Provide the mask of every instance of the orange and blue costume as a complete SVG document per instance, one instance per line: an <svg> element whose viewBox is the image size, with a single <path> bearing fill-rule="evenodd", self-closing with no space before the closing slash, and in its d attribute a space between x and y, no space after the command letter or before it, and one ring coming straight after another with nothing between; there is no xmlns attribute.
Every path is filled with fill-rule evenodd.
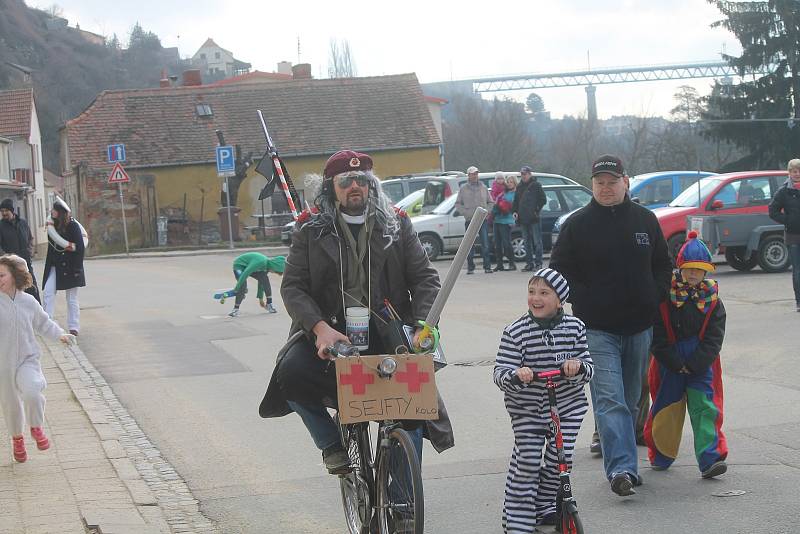
<svg viewBox="0 0 800 534"><path fill-rule="evenodd" d="M652 404L644 430L651 465L658 470L668 468L677 457L685 415L688 408L693 431L696 459L704 477L721 474L717 464L724 463L728 453L726 440L721 428L723 420L723 390L720 352L724 336L726 315L715 281L707 279L696 285L689 285L677 271L673 276L669 301L661 302L659 319L654 326L651 350L652 354L648 375ZM710 253L703 242L690 232L690 238L682 248L676 262L679 268L695 268L709 272L714 270Z"/></svg>

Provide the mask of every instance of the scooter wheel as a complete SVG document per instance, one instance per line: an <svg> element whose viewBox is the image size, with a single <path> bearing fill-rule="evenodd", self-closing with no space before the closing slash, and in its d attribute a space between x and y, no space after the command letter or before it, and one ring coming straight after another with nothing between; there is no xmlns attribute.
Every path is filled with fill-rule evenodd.
<svg viewBox="0 0 800 534"><path fill-rule="evenodd" d="M569 511L565 510L562 514L560 528L561 534L584 534L583 527L577 511Z"/></svg>

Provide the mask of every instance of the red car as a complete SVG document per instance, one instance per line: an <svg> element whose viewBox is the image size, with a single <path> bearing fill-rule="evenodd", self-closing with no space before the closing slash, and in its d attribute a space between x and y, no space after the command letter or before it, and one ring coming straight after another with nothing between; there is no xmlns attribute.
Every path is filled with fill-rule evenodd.
<svg viewBox="0 0 800 534"><path fill-rule="evenodd" d="M770 201L777 190L787 179L787 171L747 171L712 176L704 178L687 188L667 206L653 210L657 217L664 235L668 243L670 253L674 259L685 239L687 228L687 216L717 214L723 215L760 213L767 214Z"/></svg>

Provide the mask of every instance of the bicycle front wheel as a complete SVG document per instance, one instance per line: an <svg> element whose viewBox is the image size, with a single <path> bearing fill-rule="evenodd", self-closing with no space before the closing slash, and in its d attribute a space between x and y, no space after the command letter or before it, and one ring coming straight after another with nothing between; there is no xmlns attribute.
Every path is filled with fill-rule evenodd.
<svg viewBox="0 0 800 534"><path fill-rule="evenodd" d="M579 517L577 510L567 510L562 513L561 520L561 534L584 534L583 526Z"/></svg>
<svg viewBox="0 0 800 534"><path fill-rule="evenodd" d="M423 487L419 459L409 436L405 430L397 428L390 432L387 446L381 450L376 479L378 514L378 520L381 534L422 534L424 530L424 506Z"/></svg>

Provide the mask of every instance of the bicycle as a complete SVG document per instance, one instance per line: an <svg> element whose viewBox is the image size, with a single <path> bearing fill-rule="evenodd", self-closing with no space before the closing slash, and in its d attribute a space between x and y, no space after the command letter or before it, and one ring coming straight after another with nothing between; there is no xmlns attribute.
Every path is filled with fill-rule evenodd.
<svg viewBox="0 0 800 534"><path fill-rule="evenodd" d="M350 534L422 534L424 530L424 507L423 486L419 459L411 439L400 421L388 420L377 421L377 430L371 430L369 422L339 424L338 414L334 417L339 427L343 446L350 456L350 472L339 475L340 487L345 515ZM326 350L334 357L346 357L359 356L356 347L339 342ZM391 377L397 366L395 359L387 355L378 365L378 374L383 377ZM372 452L373 431L375 446Z"/></svg>
<svg viewBox="0 0 800 534"><path fill-rule="evenodd" d="M577 503L572 493L569 468L564 454L563 437L561 430L559 413L555 394L556 384L553 380L554 377L564 377L562 369L534 373L535 380L546 380L545 385L548 396L551 420L547 435L549 439L555 439L556 448L559 465L559 487L556 500L557 530L563 534L585 534L577 509Z"/></svg>

